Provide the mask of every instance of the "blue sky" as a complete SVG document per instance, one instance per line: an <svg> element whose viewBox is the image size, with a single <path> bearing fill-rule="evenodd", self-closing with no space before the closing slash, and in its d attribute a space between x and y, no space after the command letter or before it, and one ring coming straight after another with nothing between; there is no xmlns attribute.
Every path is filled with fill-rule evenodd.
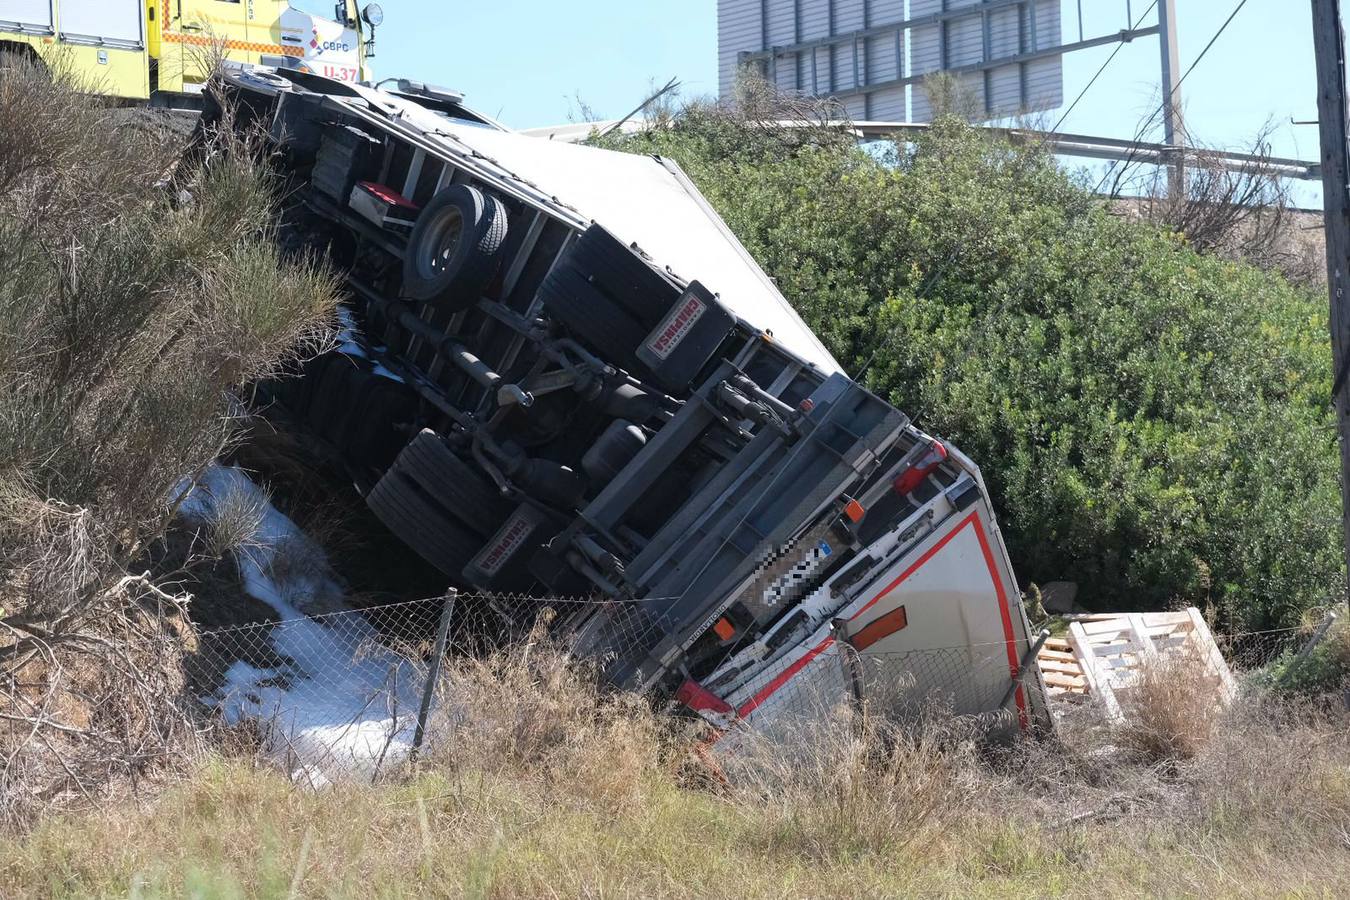
<svg viewBox="0 0 1350 900"><path fill-rule="evenodd" d="M376 76L407 75L466 92L468 104L516 128L564 123L575 106L577 93L603 117L619 117L643 100L650 78L663 83L678 75L688 95L716 94L716 0L681 0L667 4L648 0L573 0L559 3L542 0L382 0L386 22L377 32Z"/></svg>
<svg viewBox="0 0 1350 900"><path fill-rule="evenodd" d="M650 81L679 77L686 96L716 93L716 0L613 0L453 2L446 0L382 0L386 23L378 32L377 76L406 75L465 91L471 105L517 128L563 123L576 111L578 95L602 117L619 117L641 101ZM1273 150L1280 155L1314 158L1318 150L1317 128L1290 125L1290 119L1315 119L1316 99L1308 0L1250 0L1181 89L1190 132L1205 143L1237 148L1269 119L1276 123ZM1159 41L1150 37L1126 46L1063 125L1063 130L1129 138L1158 101ZM1237 0L1176 0L1182 71L1190 65L1235 6ZM1074 53L1065 62L1065 97L1072 101L1112 50L1107 47ZM1083 0L1087 35L1119 31L1125 24L1125 0ZM1063 0L1066 39L1077 36L1077 0ZM1136 17L1147 5L1146 0L1132 0Z"/></svg>

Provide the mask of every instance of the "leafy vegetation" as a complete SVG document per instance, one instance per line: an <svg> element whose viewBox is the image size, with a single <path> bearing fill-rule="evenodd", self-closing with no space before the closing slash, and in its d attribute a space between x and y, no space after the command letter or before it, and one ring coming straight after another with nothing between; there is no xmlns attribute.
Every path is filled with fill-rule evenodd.
<svg viewBox="0 0 1350 900"><path fill-rule="evenodd" d="M1350 624L1338 619L1328 630L1321 641L1304 655L1302 646L1286 648L1265 667L1253 675L1252 682L1256 688L1287 692L1313 697L1350 690Z"/></svg>
<svg viewBox="0 0 1350 900"><path fill-rule="evenodd" d="M1323 299L1256 268L1198 254L1174 233L1115 217L1040 147L1003 144L948 116L914 144L859 150L851 138L822 124L790 133L759 123L783 117L769 109L741 115L695 104L673 118L671 127L604 141L612 147L672 157L681 164L848 371L978 461L990 485L1016 568L1027 581L1077 580L1084 603L1103 609L1150 609L1179 603L1218 607L1228 629L1284 626L1343 590L1337 462Z"/></svg>
<svg viewBox="0 0 1350 900"><path fill-rule="evenodd" d="M149 578L144 554L170 523L176 484L200 471L232 440L243 414L234 391L324 338L336 299L335 278L310 261L283 262L274 242L275 187L258 157L226 136L201 141L193 158L183 160L188 130L166 116L121 109L86 96L71 78L18 61L0 71L0 360L0 674L4 680L0 726L0 822L18 821L68 795L91 797L120 775L133 776L184 751L200 738L177 662L187 642L179 599Z"/></svg>

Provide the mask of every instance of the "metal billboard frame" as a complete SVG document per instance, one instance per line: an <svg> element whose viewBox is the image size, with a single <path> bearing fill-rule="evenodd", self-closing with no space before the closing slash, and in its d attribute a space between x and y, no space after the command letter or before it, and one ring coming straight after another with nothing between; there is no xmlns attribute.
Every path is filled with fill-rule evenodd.
<svg viewBox="0 0 1350 900"><path fill-rule="evenodd" d="M1130 0L1123 1L1127 25L1119 31L1089 38L1083 35L1082 4L1078 4L1078 40L1039 48L1036 39L1036 6L1060 0L991 0L946 10L948 0L942 0L942 10L898 21L770 47L756 51L738 51L737 68L756 67L764 78L775 84L780 60L796 65L802 54L812 53L813 70L816 51L827 50L832 58L840 47L852 51L854 86L836 89L832 64L826 89L821 91L817 82L808 93L842 100L915 84L940 71L954 75L983 74L987 76L995 70L1056 57L1081 50L1164 34L1162 24L1133 28ZM1019 34L1024 20L1029 23L1030 50L1007 56L992 56L990 15L1005 10L1017 10ZM954 21L979 19L983 44L981 61L947 68L947 30ZM938 68L918 73L907 72L914 53L908 53L907 32L937 25L939 61ZM868 80L868 63L861 63L867 43L890 37L894 47L897 77L874 82ZM1019 88L1022 108L1029 105L1024 77ZM991 104L992 92L985 90L985 112L995 114ZM767 4L760 6L767 16ZM799 17L801 8L798 2L796 10Z"/></svg>

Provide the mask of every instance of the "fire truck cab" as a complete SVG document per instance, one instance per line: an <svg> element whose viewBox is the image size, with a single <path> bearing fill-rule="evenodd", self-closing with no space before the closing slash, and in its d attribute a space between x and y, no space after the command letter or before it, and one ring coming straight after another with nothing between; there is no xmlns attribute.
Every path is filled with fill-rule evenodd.
<svg viewBox="0 0 1350 900"><path fill-rule="evenodd" d="M373 51L373 31L384 19L379 3L358 7L355 0L63 0L0 0L0 55L28 58L70 75L90 91L115 97L174 105L175 99L199 93L218 56L230 67L272 66L320 75L352 84L370 78L366 62Z"/></svg>

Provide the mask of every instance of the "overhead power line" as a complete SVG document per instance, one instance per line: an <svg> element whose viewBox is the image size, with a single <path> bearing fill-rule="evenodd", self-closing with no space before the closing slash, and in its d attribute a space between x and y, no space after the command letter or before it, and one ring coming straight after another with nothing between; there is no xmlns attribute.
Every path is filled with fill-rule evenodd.
<svg viewBox="0 0 1350 900"><path fill-rule="evenodd" d="M1201 52L1186 70L1170 91L1173 96L1224 33L1240 11L1244 8L1249 0L1240 0L1235 7ZM1163 101L1139 130L1135 145L1142 145L1144 138L1155 121L1165 108L1167 97ZM1094 193L1100 191L1112 169L1108 169L1094 189Z"/></svg>
<svg viewBox="0 0 1350 900"><path fill-rule="evenodd" d="M1057 133L1063 123L1116 57L1119 52L1125 45L1124 40L1116 43L1111 53L1087 84L1062 114L1051 131ZM1144 20L1157 5L1157 0L1154 0L1131 27L1131 31L1137 31Z"/></svg>

